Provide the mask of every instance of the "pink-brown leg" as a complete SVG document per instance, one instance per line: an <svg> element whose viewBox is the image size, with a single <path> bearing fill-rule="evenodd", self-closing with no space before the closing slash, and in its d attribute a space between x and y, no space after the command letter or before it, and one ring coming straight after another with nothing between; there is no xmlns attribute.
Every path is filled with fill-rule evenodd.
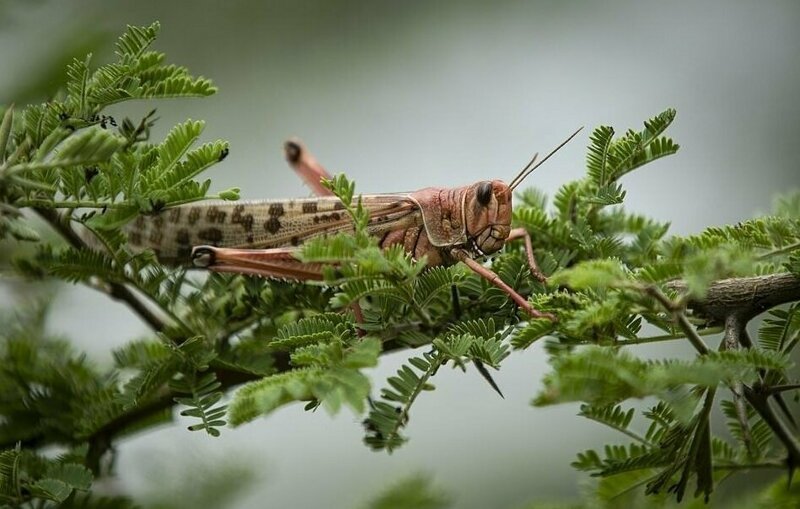
<svg viewBox="0 0 800 509"><path fill-rule="evenodd" d="M333 196L332 192L320 183L321 179L330 179L331 177L327 171L303 145L298 139L292 139L284 143L284 148L287 161L294 170L309 187L316 196Z"/></svg>
<svg viewBox="0 0 800 509"><path fill-rule="evenodd" d="M317 264L305 264L296 259L292 254L296 252L296 248L251 249L221 248L210 246L195 246L192 251L192 261L195 266L217 272L226 272L255 275L264 277L302 281L323 279L321 266Z"/></svg>
<svg viewBox="0 0 800 509"><path fill-rule="evenodd" d="M532 307L529 302L508 285L495 273L471 258L465 253L456 252L455 255L471 269L511 297L514 302L534 318L546 318L554 321L558 320L555 316L549 313L544 313L537 310Z"/></svg>
<svg viewBox="0 0 800 509"><path fill-rule="evenodd" d="M527 260L533 276L539 281L544 283L548 280L540 269L535 259L533 250L532 241L529 233L523 228L516 228L511 230L507 240L524 239Z"/></svg>
<svg viewBox="0 0 800 509"><path fill-rule="evenodd" d="M287 161L290 165L301 178L311 189L314 194L318 196L332 196L334 193L322 185L320 181L323 179L331 179L331 175L304 146L298 139L292 139L285 142L284 147ZM364 323L363 313L358 302L354 302L351 306L353 310L356 323ZM362 330L358 329L360 337L366 333Z"/></svg>

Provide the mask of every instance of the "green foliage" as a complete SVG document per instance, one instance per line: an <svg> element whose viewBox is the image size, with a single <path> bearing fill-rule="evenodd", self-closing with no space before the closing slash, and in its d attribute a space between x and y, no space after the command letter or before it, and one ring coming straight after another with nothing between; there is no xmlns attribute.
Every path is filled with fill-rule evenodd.
<svg viewBox="0 0 800 509"><path fill-rule="evenodd" d="M411 366L405 365L398 370L396 375L386 380L391 387L382 389L381 394L381 400L371 402L370 412L364 423L367 433L364 441L373 449L385 449L390 452L404 443L407 439L400 434L400 430L407 424L410 407L423 390L432 390L433 386L427 383L436 372L444 360L442 354L425 353L421 356L409 358L409 362Z"/></svg>
<svg viewBox="0 0 800 509"><path fill-rule="evenodd" d="M190 119L173 126L163 140L150 140L156 111L142 110L138 120L117 120L103 113L105 107L125 100L207 96L216 90L207 79L193 76L151 48L160 27L130 27L117 43L116 61L94 68L90 56L70 62L63 90L46 103L4 108L0 128L0 240L16 248L18 240L35 243L8 267L18 277L59 280L89 286L127 304L153 331L114 351L114 365L101 370L63 339L47 333L45 305L6 315L0 332L0 495L8 506L59 504L70 507L131 507L129 499L96 497L87 492L121 436L172 420L172 407L193 420L188 429L218 436L229 421L235 427L298 401L336 413L345 405L364 418L367 446L390 452L404 444L413 406L443 366L475 370L498 392L490 374L515 350L533 348L542 340L551 365L535 405L582 402L580 415L616 430L632 442L580 453L573 466L598 478L595 499L612 506L642 492L684 498L692 482L703 499L736 471L797 465L781 419L794 420L782 394L796 389L797 371L791 360L800 339L800 306L789 296L769 310L753 346L742 324L735 326L698 306L720 278L800 273L800 192L777 199L772 214L686 236L667 236L668 225L625 210L622 177L679 150L665 132L676 117L671 108L618 137L613 127L600 126L590 136L585 177L564 184L549 201L539 190L525 190L515 201L514 222L534 237L537 261L550 280L544 284L532 277L521 242L512 242L488 263L499 278L557 320L527 318L503 292L462 265L429 269L398 246L383 250L367 232L368 216L351 180L340 174L325 184L338 197L353 225L352 232L311 239L296 251L299 261L325 266L323 283L303 284L219 274L199 275L161 263L155 253L130 248L124 225L141 213L162 221L174 206L208 198L211 181L197 178L229 153L227 141L201 142L204 122ZM412 478L374 501L370 507L442 507L446 502L421 478ZM367 371L386 352L420 347L374 397ZM685 339L699 353L694 359L639 358L632 349L638 344ZM777 504L794 500L795 491L773 488L763 496ZM639 419L626 402L636 397L656 401ZM730 433L724 438L714 434L719 405ZM716 350L705 343L725 325L728 338ZM752 308L724 317L746 321L765 308ZM44 456L41 449L55 445L68 452L60 457ZM217 193L216 198L236 200L237 187ZM59 236L46 235L42 222ZM222 400L238 386L228 405Z"/></svg>
<svg viewBox="0 0 800 509"><path fill-rule="evenodd" d="M553 371L544 378L544 390L534 399L534 404L541 405L573 401L582 401L604 405L632 398L641 398L654 395L667 399L680 386L712 387L735 380L754 383L761 369L785 369L792 364L786 356L775 352L754 350L715 352L690 361L646 361L636 358L629 352L594 346L589 346L571 355L554 358L552 365Z"/></svg>
<svg viewBox="0 0 800 509"><path fill-rule="evenodd" d="M159 25L155 23L148 27L130 27L117 43L118 61L90 69L90 55L82 60L75 59L68 67L64 92L49 102L26 107L20 116L14 114L13 108L7 108L0 128L0 196L4 204L0 217L0 239L9 236L19 239L36 240L28 227L19 224L18 209L27 207L101 209L108 212L91 219L96 227L117 227L136 214L204 198L210 182L198 183L191 179L225 156L228 150L227 142L217 141L189 150L202 131L203 123L190 121L174 128L163 143L156 145L147 144L153 115L152 110L137 124L126 118L118 127L116 119L101 113L109 105L132 99L207 96L217 91L207 79L192 77L184 67L163 64L164 54L148 49L157 36ZM236 199L236 192L223 192L224 197ZM84 215L75 219L85 221L90 216Z"/></svg>
<svg viewBox="0 0 800 509"><path fill-rule="evenodd" d="M62 503L77 491L85 492L90 489L93 479L92 473L82 464L72 462L73 457L66 455L52 460L17 447L13 449L7 449L0 452L0 498L7 506L18 506L35 501L42 506L48 502Z"/></svg>
<svg viewBox="0 0 800 509"><path fill-rule="evenodd" d="M370 501L365 507L372 509L436 509L445 508L450 506L448 497L432 487L430 478L418 475L401 480Z"/></svg>
<svg viewBox="0 0 800 509"><path fill-rule="evenodd" d="M508 346L504 343L505 337L497 328L494 319L465 321L454 325L449 330L432 341L433 350L411 358L387 382L390 387L381 389L380 400L370 402L370 412L364 422L366 432L365 443L375 450L385 449L390 452L399 447L407 440L400 432L408 424L410 408L423 391L429 391L434 389L430 381L441 366L449 362L465 371L468 362L474 362L483 376L487 376L482 371L484 365L497 369L504 358L508 356ZM495 390L498 390L489 377L489 382Z"/></svg>
<svg viewBox="0 0 800 509"><path fill-rule="evenodd" d="M194 373L186 375L172 381L171 388L178 393L190 394L190 397L176 397L175 402L189 407L189 409L181 411L181 415L197 418L201 420L200 424L195 424L188 427L190 431L204 430L210 435L215 437L220 435L219 427L227 425L224 419L228 405L216 405L223 396L222 392L218 390L222 385L217 379L214 372L201 375Z"/></svg>
<svg viewBox="0 0 800 509"><path fill-rule="evenodd" d="M337 412L344 403L358 413L362 413L370 387L369 381L359 370L377 365L377 358L380 351L380 343L374 338L351 339L349 343L340 340L328 342L323 341L296 349L291 357L293 364L301 367L252 382L238 390L230 406L228 415L232 425L239 425L271 412L283 405L296 401L308 401L307 410L322 404L331 412Z"/></svg>

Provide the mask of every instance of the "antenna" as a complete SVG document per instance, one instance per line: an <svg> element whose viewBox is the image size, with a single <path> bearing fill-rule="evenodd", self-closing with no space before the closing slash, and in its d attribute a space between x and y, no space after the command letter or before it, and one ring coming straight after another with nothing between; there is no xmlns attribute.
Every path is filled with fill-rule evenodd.
<svg viewBox="0 0 800 509"><path fill-rule="evenodd" d="M533 164L536 160L538 153L534 155L532 159L514 179L509 183L509 187L512 191L516 187L531 173L576 136L583 128L583 126L579 128L565 140L551 151L551 152L535 165Z"/></svg>

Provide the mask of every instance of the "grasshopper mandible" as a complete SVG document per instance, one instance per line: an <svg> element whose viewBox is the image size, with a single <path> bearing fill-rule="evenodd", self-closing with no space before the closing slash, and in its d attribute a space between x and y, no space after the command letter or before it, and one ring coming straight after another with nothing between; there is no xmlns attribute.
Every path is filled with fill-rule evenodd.
<svg viewBox="0 0 800 509"><path fill-rule="evenodd" d="M321 184L321 179L331 176L297 140L285 143L287 161L318 197L304 199L207 203L174 207L153 216L140 216L126 228L130 243L135 247L150 247L162 261L191 261L197 267L219 272L228 272L297 280L320 280L324 276L319 264L305 264L294 257L297 247L310 238L333 233L353 231L353 225L340 200ZM541 281L546 279L535 262L531 237L524 228L511 228L513 190L534 170L579 133L579 128L538 163L536 154L508 185L500 180L488 180L453 188L428 188L406 193L362 195L362 205L369 213L368 233L378 239L381 247L400 245L414 258L427 257L428 266L449 265L461 262L504 292L531 316L555 319L552 315L538 311L523 297L477 260L500 250L507 240L524 239L528 264L534 277Z"/></svg>

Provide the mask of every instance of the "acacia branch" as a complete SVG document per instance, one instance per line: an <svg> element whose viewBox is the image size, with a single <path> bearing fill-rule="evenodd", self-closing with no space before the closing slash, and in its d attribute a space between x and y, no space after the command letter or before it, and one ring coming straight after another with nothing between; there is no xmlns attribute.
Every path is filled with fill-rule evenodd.
<svg viewBox="0 0 800 509"><path fill-rule="evenodd" d="M711 284L704 299L690 300L687 305L694 310L710 310L714 313L721 313L724 308L728 314L745 310L764 309L795 300L800 300L800 280L790 274L774 274L774 275L746 278L735 278L718 281ZM155 401L144 414L133 412L120 416L99 431L103 435L126 429L138 420L146 418L176 404L171 396ZM216 369L217 378L222 384L221 390L229 390L244 383L259 379L257 375L225 369ZM676 317L678 324L684 333L693 337L695 346L700 351L710 351L682 311ZM293 369L285 352L275 352L275 366L276 374ZM648 290L654 298L674 313L676 304L660 291ZM407 345L391 338L383 344L383 353L406 349ZM686 283L676 281L669 286L675 289L686 288ZM437 332L419 323L419 329L433 333Z"/></svg>
<svg viewBox="0 0 800 509"><path fill-rule="evenodd" d="M800 465L800 443L782 419L780 419L768 400L768 394L758 392L752 388L744 386L744 396L750 404L768 425L775 435L787 449L790 471Z"/></svg>
<svg viewBox="0 0 800 509"><path fill-rule="evenodd" d="M106 281L108 288L107 294L113 298L123 302L129 306L133 312L149 325L156 332L163 332L168 325L158 316L128 288L124 285L119 283ZM50 225L73 247L79 249L88 247L86 243L78 234L60 215L56 209L35 208L34 210Z"/></svg>
<svg viewBox="0 0 800 509"><path fill-rule="evenodd" d="M788 456L788 460L790 471L800 464L800 443L769 402L770 393L765 391L759 391L747 386L740 381L736 381L731 387L737 407L737 417L740 421L745 435L745 445L750 448L750 430L744 409L740 407L742 397L749 403L769 427L786 449ZM740 319L734 311L725 318L726 333L723 344L726 349L753 348L753 343L746 330L747 321ZM779 394L775 394L776 401L784 412L791 418L791 414ZM762 378L765 373L761 373Z"/></svg>
<svg viewBox="0 0 800 509"><path fill-rule="evenodd" d="M790 273L780 273L761 276L734 278L715 281L708 288L703 298L690 298L687 303L687 307L698 313L721 323L730 315L734 314L742 321L746 322L761 313L769 309L782 304L800 300L800 278ZM673 281L666 286L681 293L687 293L688 285L683 281Z"/></svg>
<svg viewBox="0 0 800 509"><path fill-rule="evenodd" d="M705 355L711 352L709 348L689 321L682 309L668 297L656 286L650 285L645 288L645 292L661 304L666 310L672 314L674 320L695 348L701 355Z"/></svg>
<svg viewBox="0 0 800 509"><path fill-rule="evenodd" d="M745 404L744 391L744 385L741 380L736 380L729 386L733 395L733 399L736 416L742 431L742 440L749 454L753 454L753 448L751 430ZM726 318L724 339L720 345L720 350L727 350L732 351L737 350L742 346L740 341L742 324L735 314L731 314Z"/></svg>
<svg viewBox="0 0 800 509"><path fill-rule="evenodd" d="M800 300L800 279L788 273L763 276L725 279L711 283L703 299L689 299L687 306L706 316L723 321L725 325L726 333L721 347L730 349L742 347L752 348L752 342L746 330L747 322L760 313L775 306L793 301ZM769 392L759 392L741 383L736 383L730 388L735 396L742 395L769 427L787 451L790 470L800 465L800 442L794 435L769 403ZM673 316L679 326L701 355L709 352L708 348L688 321L684 313L665 295L657 287L651 286L644 290L663 305ZM684 281L670 283L670 288L686 292L687 286ZM737 406L737 415L742 411ZM780 394L774 394L778 399Z"/></svg>
<svg viewBox="0 0 800 509"><path fill-rule="evenodd" d="M711 284L704 299L688 300L688 307L707 316L714 318L721 316L723 311L741 313L745 316L794 300L800 300L800 280L790 274L776 274L751 278L736 278L719 281ZM177 405L173 398L177 395L166 389L161 395L105 424L87 439L99 449L106 449L120 433L150 419L155 415ZM744 396L757 410L765 411L769 417L764 417L768 424L776 426L778 436L785 438L791 444L797 441L767 403L766 395L745 387ZM151 325L154 330L162 330L167 325L143 304L132 292L122 285L114 284L122 292L115 296L126 302L133 311ZM211 365L221 384L221 390L226 391L247 382L260 379L259 375L217 367ZM36 210L61 233L70 244L77 247L86 245L73 229L61 222L60 217L54 210ZM292 369L287 352L275 352L275 373L281 373ZM701 341L695 346L705 345L682 311L677 318L683 332L693 333ZM383 343L383 353L405 349L409 346L393 338ZM658 300L666 299L670 311L674 313L676 303L659 291L653 296ZM795 464L800 464L800 444L795 453L790 451ZM674 289L686 289L686 284L679 281L668 285ZM435 334L437 327L427 328L421 324L417 324L421 330ZM34 439L37 446L44 445L41 437Z"/></svg>

